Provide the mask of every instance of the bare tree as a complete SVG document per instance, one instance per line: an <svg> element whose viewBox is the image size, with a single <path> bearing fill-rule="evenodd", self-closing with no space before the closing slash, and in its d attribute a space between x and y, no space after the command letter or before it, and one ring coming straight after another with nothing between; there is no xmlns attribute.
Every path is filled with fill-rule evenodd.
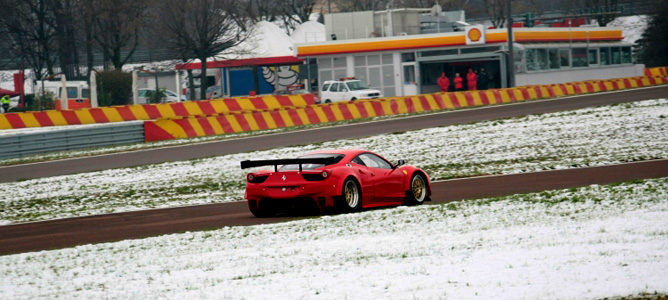
<svg viewBox="0 0 668 300"><path fill-rule="evenodd" d="M502 28L506 22L507 15L506 10L507 1L511 0L485 0L485 9L488 16L493 26L497 28Z"/></svg>
<svg viewBox="0 0 668 300"><path fill-rule="evenodd" d="M76 22L78 21L78 2L75 0L48 0L47 5L50 11L53 15L52 22L49 24L54 30L57 47L55 47L62 73L66 74L68 78L81 77L79 66L77 30Z"/></svg>
<svg viewBox="0 0 668 300"><path fill-rule="evenodd" d="M380 10L384 10L388 4L389 0L337 0L336 5L340 11L344 12L359 11Z"/></svg>
<svg viewBox="0 0 668 300"><path fill-rule="evenodd" d="M242 9L247 12L248 18L254 22L265 21L273 22L277 20L280 13L280 8L283 4L283 1L267 0L247 0L243 1L239 1Z"/></svg>
<svg viewBox="0 0 668 300"><path fill-rule="evenodd" d="M48 74L53 74L55 59L53 55L52 45L55 34L54 30L49 25L53 20L47 6L46 0L0 0L0 11L5 12L0 20L0 23L8 34L7 42L11 43L10 48L13 55L28 64L38 79Z"/></svg>
<svg viewBox="0 0 668 300"><path fill-rule="evenodd" d="M308 21L310 16L317 1L315 0L285 0L287 1L282 1L282 3L279 10L282 16L285 27L289 31L294 30L296 24L300 24Z"/></svg>
<svg viewBox="0 0 668 300"><path fill-rule="evenodd" d="M95 22L97 31L94 37L101 49L105 58L105 69L106 67L106 62L111 62L115 69L122 69L122 66L129 60L139 44L140 29L145 25L146 1L124 0L97 0L97 12L95 18ZM125 49L125 53L121 52Z"/></svg>
<svg viewBox="0 0 668 300"><path fill-rule="evenodd" d="M235 0L220 0L216 1L206 0L163 0L162 13L165 18L161 18L169 43L181 52L186 59L197 58L201 63L201 72L200 99L205 99L207 84L206 80L207 68L207 59L243 41L249 32L240 3Z"/></svg>

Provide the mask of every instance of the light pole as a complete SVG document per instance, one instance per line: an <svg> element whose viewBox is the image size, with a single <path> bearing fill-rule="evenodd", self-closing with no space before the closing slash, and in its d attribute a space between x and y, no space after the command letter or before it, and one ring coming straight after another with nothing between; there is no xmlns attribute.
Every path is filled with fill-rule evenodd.
<svg viewBox="0 0 668 300"><path fill-rule="evenodd" d="M515 81L514 58L513 41L512 26L513 22L511 14L511 0L506 0L507 25L508 57L508 63L507 61L508 69L508 87L515 87Z"/></svg>

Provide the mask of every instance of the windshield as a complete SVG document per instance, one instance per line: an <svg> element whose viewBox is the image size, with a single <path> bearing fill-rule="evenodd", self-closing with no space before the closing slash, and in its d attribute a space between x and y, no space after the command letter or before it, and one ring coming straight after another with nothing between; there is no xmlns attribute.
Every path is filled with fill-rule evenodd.
<svg viewBox="0 0 668 300"><path fill-rule="evenodd" d="M350 90L363 90L368 89L368 86L363 82L358 80L356 81L350 81L346 82Z"/></svg>
<svg viewBox="0 0 668 300"><path fill-rule="evenodd" d="M338 163L344 156L343 154L329 153L321 153L317 154L313 154L305 155L298 158L334 158L333 164ZM311 170L326 166L323 164L302 164L302 170ZM285 165L280 167L280 171L284 171L299 170L299 165Z"/></svg>

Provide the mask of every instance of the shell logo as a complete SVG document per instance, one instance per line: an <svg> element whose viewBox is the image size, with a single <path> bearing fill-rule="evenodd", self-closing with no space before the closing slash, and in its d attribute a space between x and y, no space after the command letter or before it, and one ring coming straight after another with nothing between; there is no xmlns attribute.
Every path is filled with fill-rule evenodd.
<svg viewBox="0 0 668 300"><path fill-rule="evenodd" d="M469 30L468 34L468 38L473 42L478 42L482 36L482 35L481 31L477 28L473 28Z"/></svg>

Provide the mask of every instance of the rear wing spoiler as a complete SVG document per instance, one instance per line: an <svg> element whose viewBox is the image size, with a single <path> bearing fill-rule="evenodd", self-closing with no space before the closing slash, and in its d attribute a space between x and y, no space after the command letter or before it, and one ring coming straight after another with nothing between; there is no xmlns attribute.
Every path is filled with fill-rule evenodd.
<svg viewBox="0 0 668 300"><path fill-rule="evenodd" d="M274 165L274 171L277 172L279 165L299 165L299 170L301 173L303 164L322 164L326 165L333 164L337 162L337 157L327 157L325 158L307 158L285 159L263 160L246 160L240 162L241 169L244 169L261 166L265 166Z"/></svg>

